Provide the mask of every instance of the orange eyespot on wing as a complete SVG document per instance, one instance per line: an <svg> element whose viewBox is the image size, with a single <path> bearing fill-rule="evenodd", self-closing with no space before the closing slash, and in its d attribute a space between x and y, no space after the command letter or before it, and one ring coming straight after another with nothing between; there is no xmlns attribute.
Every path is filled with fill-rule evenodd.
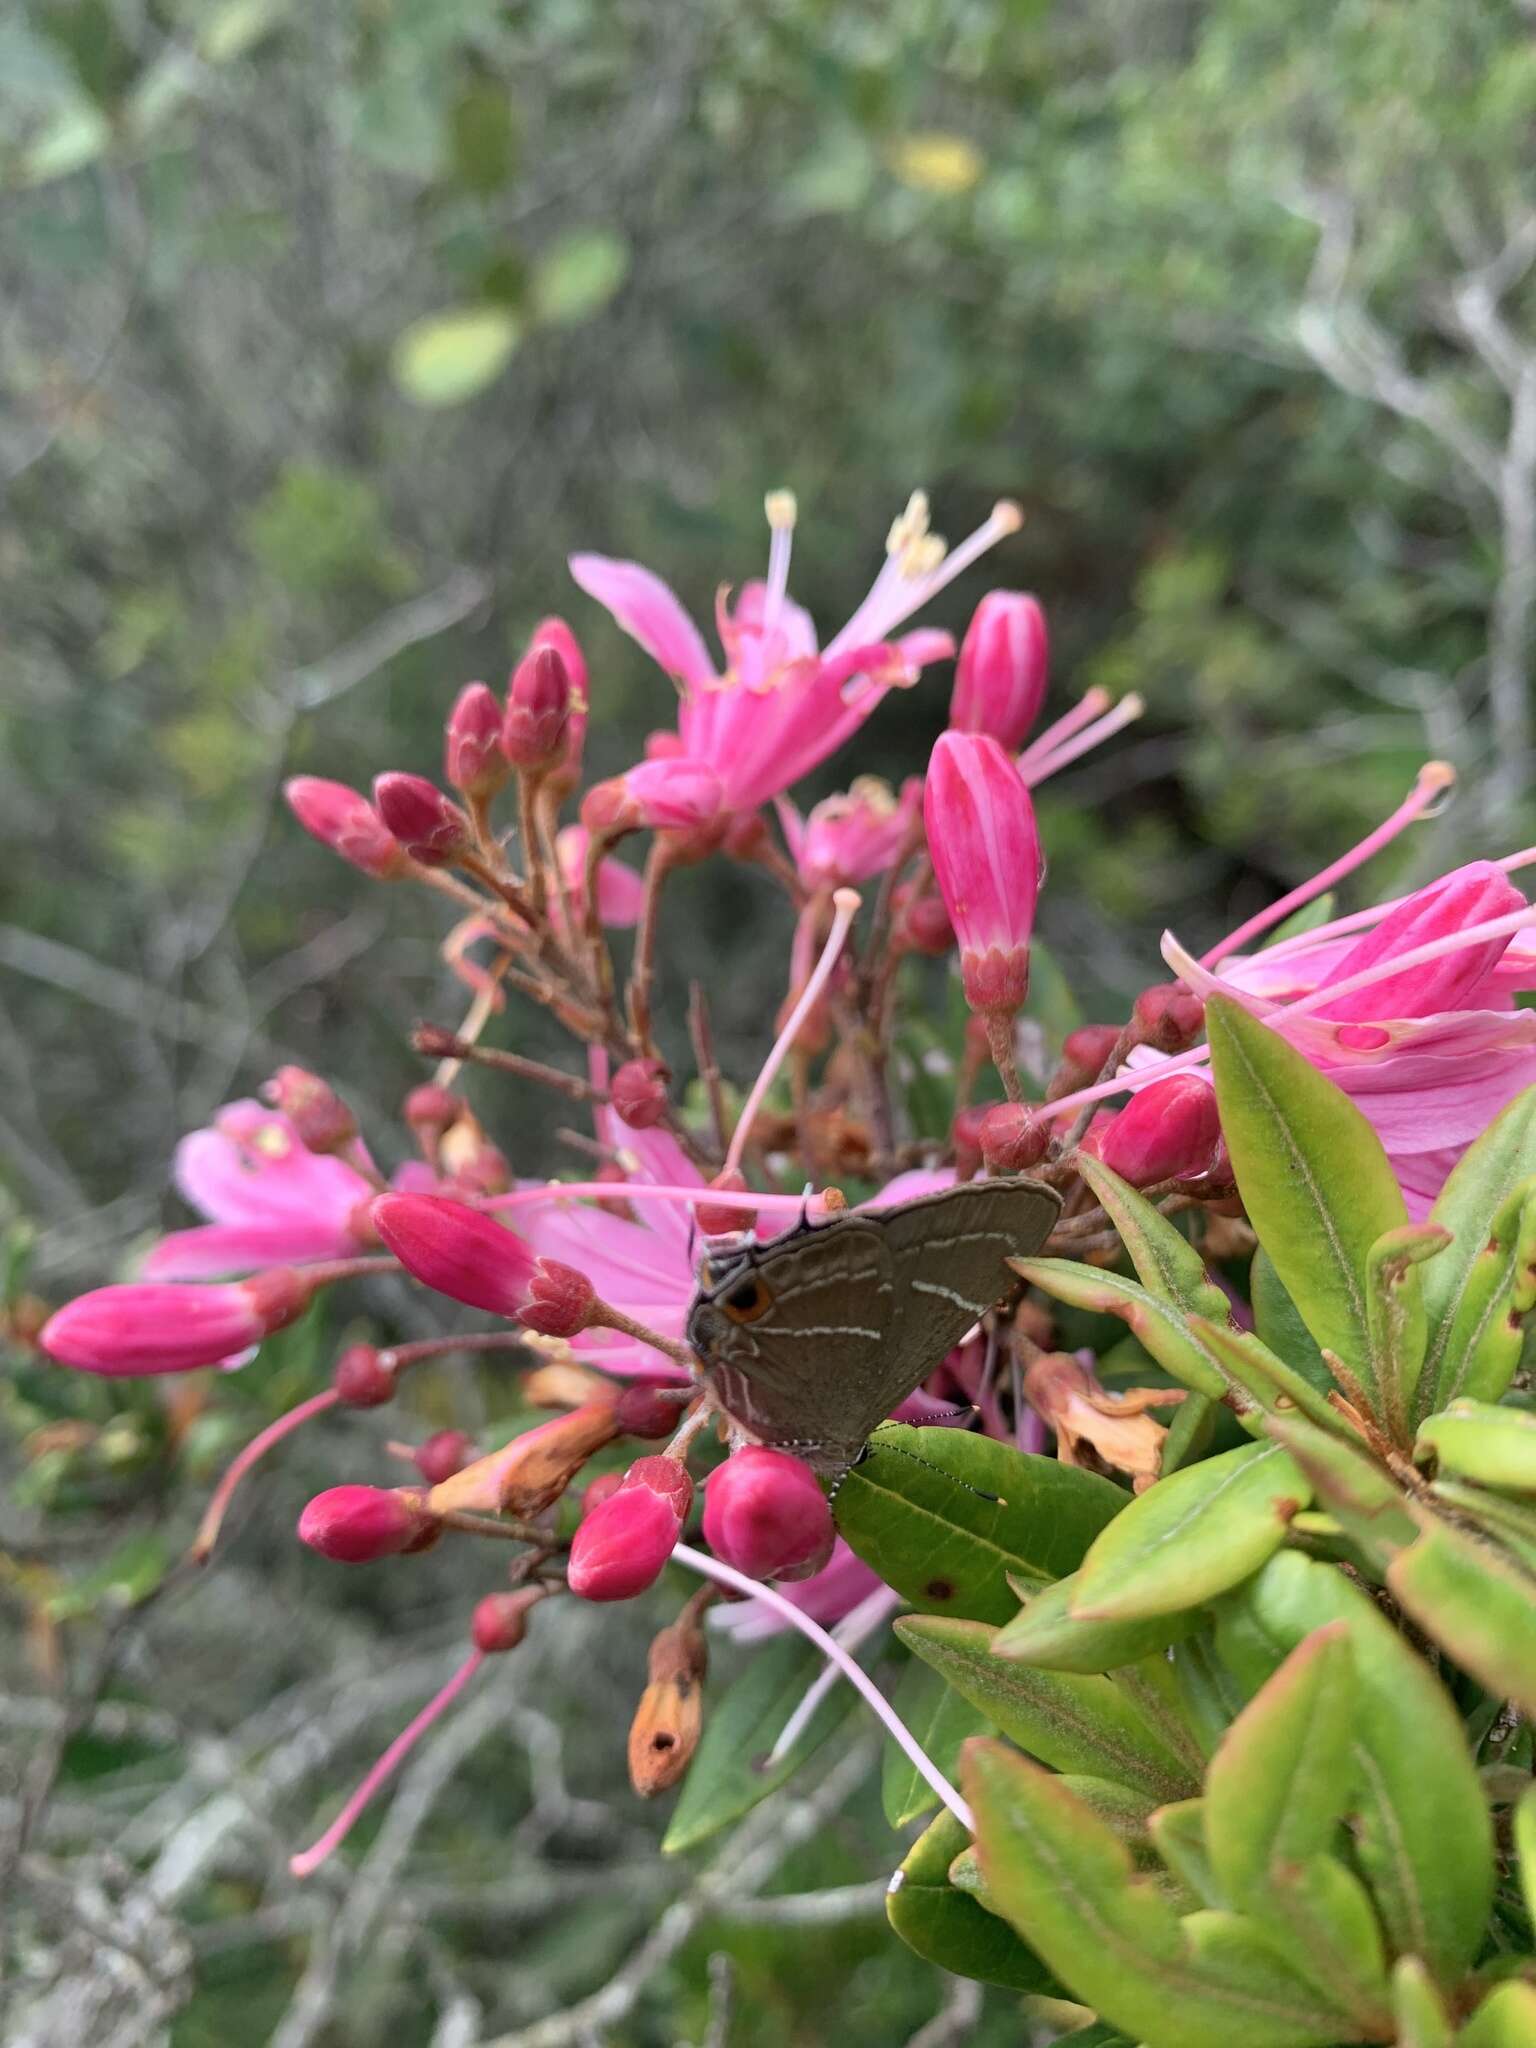
<svg viewBox="0 0 1536 2048"><path fill-rule="evenodd" d="M773 1297L771 1291L757 1274L749 1274L718 1300L718 1306L731 1321L738 1324L748 1324L758 1320L771 1308Z"/></svg>

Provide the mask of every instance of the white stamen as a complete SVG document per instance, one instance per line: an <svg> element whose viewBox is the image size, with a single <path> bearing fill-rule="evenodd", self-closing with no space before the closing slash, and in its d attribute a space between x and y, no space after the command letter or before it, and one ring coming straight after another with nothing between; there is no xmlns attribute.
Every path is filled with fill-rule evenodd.
<svg viewBox="0 0 1536 2048"><path fill-rule="evenodd" d="M849 1652L857 1650L882 1622L902 1604L901 1596L883 1584L866 1596L829 1632L838 1645ZM795 1745L840 1674L836 1665L829 1663L823 1666L785 1723L769 1754L764 1769L770 1769Z"/></svg>
<svg viewBox="0 0 1536 2048"><path fill-rule="evenodd" d="M794 494L786 489L767 494L765 508L771 531L770 551L761 632L766 644L775 631L787 587L797 509Z"/></svg>

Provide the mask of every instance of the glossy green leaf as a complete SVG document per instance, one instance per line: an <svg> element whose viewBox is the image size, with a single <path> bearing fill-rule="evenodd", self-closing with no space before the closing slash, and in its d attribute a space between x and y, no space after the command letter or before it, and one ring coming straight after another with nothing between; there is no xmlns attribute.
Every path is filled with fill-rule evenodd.
<svg viewBox="0 0 1536 2048"><path fill-rule="evenodd" d="M1397 2032L1396 2048L1450 2048L1453 2040L1453 2023L1440 1992L1420 1959L1412 1955L1399 1958L1392 1973L1393 2014Z"/></svg>
<svg viewBox="0 0 1536 2048"><path fill-rule="evenodd" d="M1357 1855L1394 1948L1422 1955L1440 1981L1453 1981L1481 1947L1493 1882L1491 1825L1482 1789L1457 1713L1439 1681L1369 1597L1336 1568L1284 1550L1218 1610L1217 1639L1223 1661L1254 1691L1309 1634L1335 1620L1347 1620L1359 1706L1351 1755L1358 1785Z"/></svg>
<svg viewBox="0 0 1536 2048"><path fill-rule="evenodd" d="M1416 1526L1406 1509L1402 1487L1357 1438L1345 1438L1301 1418L1271 1416L1267 1425L1269 1435L1294 1459L1318 1498L1375 1569L1384 1569L1404 1546L1415 1540Z"/></svg>
<svg viewBox="0 0 1536 2048"><path fill-rule="evenodd" d="M418 320L400 334L392 354L393 377L405 395L419 405L436 408L460 404L476 396L500 376L521 338L517 318L503 306L477 305L453 309Z"/></svg>
<svg viewBox="0 0 1536 2048"><path fill-rule="evenodd" d="M1451 1232L1453 1243L1423 1274L1422 1291L1428 1330L1425 1365L1420 1383L1418 1413L1422 1415L1445 1406L1464 1389L1451 1337L1468 1290L1479 1262L1485 1258L1495 1222L1517 1191L1536 1175L1536 1089L1535 1085L1514 1098L1457 1161L1434 1204L1430 1220Z"/></svg>
<svg viewBox="0 0 1536 2048"><path fill-rule="evenodd" d="M1193 1788L1190 1769L1154 1734L1112 1681L1102 1676L1044 1671L1007 1662L991 1654L996 1631L983 1624L938 1617L903 1617L895 1623L897 1636L1010 1739L1055 1770L1116 1779L1161 1801L1182 1796Z"/></svg>
<svg viewBox="0 0 1536 2048"><path fill-rule="evenodd" d="M1161 1806L1149 1817L1148 1832L1164 1864L1207 1907L1226 1909L1231 1903L1223 1893L1210 1860L1205 1834L1203 1798L1193 1798Z"/></svg>
<svg viewBox="0 0 1536 2048"><path fill-rule="evenodd" d="M1204 1912L1180 1920L1149 1878L1138 1878L1125 1845L1049 1775L996 1743L977 1741L966 1746L963 1780L976 1817L983 1864L996 1905L1077 1998L1151 2048L1327 2048L1339 2038L1339 2016L1266 1947L1256 1929L1232 1915Z"/></svg>
<svg viewBox="0 0 1536 2048"><path fill-rule="evenodd" d="M1225 1319L1228 1310L1227 1296L1210 1278L1201 1255L1168 1218L1106 1166L1085 1154L1079 1155L1079 1171L1115 1227L1146 1291L1174 1308Z"/></svg>
<svg viewBox="0 0 1536 2048"><path fill-rule="evenodd" d="M747 1666L719 1698L707 1701L703 1735L686 1777L662 1845L669 1854L691 1849L743 1816L799 1769L850 1711L856 1695L842 1682L828 1692L799 1738L771 1769L766 1762L778 1735L823 1665L818 1651L800 1635L785 1635L755 1649Z"/></svg>
<svg viewBox="0 0 1536 2048"><path fill-rule="evenodd" d="M1246 1701L1246 1694L1216 1652L1212 1629L1206 1626L1187 1639L1175 1644L1170 1654L1170 1665L1186 1721L1207 1757L1212 1754Z"/></svg>
<svg viewBox="0 0 1536 2048"><path fill-rule="evenodd" d="M1026 1454L966 1430L885 1425L871 1438L870 1455L849 1472L838 1491L834 1511L839 1531L858 1555L920 1611L1000 1623L1011 1619L1018 1609L1009 1574L1043 1585L1075 1570L1089 1544L1126 1503L1127 1495L1107 1479L1047 1457Z"/></svg>
<svg viewBox="0 0 1536 2048"><path fill-rule="evenodd" d="M1335 892L1330 890L1317 897L1294 912L1262 939L1258 950L1262 951L1314 930L1331 921L1335 917L1337 900Z"/></svg>
<svg viewBox="0 0 1536 2048"><path fill-rule="evenodd" d="M1310 1379L1275 1354L1254 1332L1241 1331L1225 1323L1209 1323L1196 1316L1189 1317L1190 1330L1232 1380L1263 1409L1274 1414L1297 1411L1310 1417L1319 1427L1339 1432L1349 1427ZM1241 1418L1256 1434L1260 1425L1252 1415Z"/></svg>
<svg viewBox="0 0 1536 2048"><path fill-rule="evenodd" d="M893 1707L929 1758L946 1777L954 1778L961 1743L971 1735L991 1732L991 1723L962 1695L949 1686L937 1671L920 1661L913 1661L902 1673L891 1696ZM882 1757L882 1801L886 1819L893 1828L901 1829L938 1805L939 1796L895 1743L887 1740Z"/></svg>
<svg viewBox="0 0 1536 2048"><path fill-rule="evenodd" d="M1432 1456L1438 1473L1457 1475L1488 1485L1536 1494L1536 1412L1465 1399L1454 1402L1449 1409L1426 1419L1418 1433L1414 1456L1422 1463Z"/></svg>
<svg viewBox="0 0 1536 2048"><path fill-rule="evenodd" d="M956 1819L946 1811L921 1835L894 1876L885 1901L890 1925L904 1943L923 1959L953 1973L1022 1992L1058 1996L1061 1988L1046 1965L1029 1949L1010 1925L949 1882L949 1867L970 1840Z"/></svg>
<svg viewBox="0 0 1536 2048"><path fill-rule="evenodd" d="M1200 1616L1193 1611L1121 1622L1088 1620L1071 1614L1070 1605L1078 1586L1078 1574L1073 1574L1028 1596L1021 1612L1000 1630L992 1646L995 1655L1053 1670L1099 1674L1159 1652L1198 1626Z"/></svg>
<svg viewBox="0 0 1536 2048"><path fill-rule="evenodd" d="M1292 1460L1277 1445L1255 1442L1174 1474L1136 1499L1091 1546L1080 1572L1071 1610L1087 1619L1122 1620L1183 1611L1229 1589L1253 1572L1284 1540L1289 1514L1310 1502L1312 1490Z"/></svg>
<svg viewBox="0 0 1536 2048"><path fill-rule="evenodd" d="M1522 1794L1515 1807L1513 1817L1513 1837L1520 1882L1528 1916L1536 1925L1536 1783L1532 1783Z"/></svg>
<svg viewBox="0 0 1536 2048"><path fill-rule="evenodd" d="M1378 1136L1355 1104L1278 1035L1227 997L1213 997L1206 1007L1207 1029L1224 1134L1247 1213L1283 1284L1321 1349L1335 1353L1374 1397L1366 1286L1367 1258L1377 1238L1409 1222L1403 1197Z"/></svg>
<svg viewBox="0 0 1536 2048"><path fill-rule="evenodd" d="M1227 1394L1228 1384L1213 1358L1191 1334L1184 1313L1123 1276L1065 1259L1033 1258L1008 1261L1014 1271L1047 1294L1070 1305L1120 1318L1161 1367L1182 1385L1219 1401Z"/></svg>
<svg viewBox="0 0 1536 2048"><path fill-rule="evenodd" d="M1220 1406L1207 1395L1190 1391L1170 1419L1159 1462L1160 1476L1166 1476L1188 1464L1196 1462L1208 1452L1214 1437Z"/></svg>
<svg viewBox="0 0 1536 2048"><path fill-rule="evenodd" d="M1455 2038L1458 2048L1529 2048L1536 2039L1536 1986L1523 1982L1512 1981L1500 1985L1485 1998Z"/></svg>
<svg viewBox="0 0 1536 2048"><path fill-rule="evenodd" d="M1536 1577L1536 1502L1508 1498L1486 1488L1454 1480L1437 1478L1430 1488L1430 1496L1493 1537L1528 1572Z"/></svg>
<svg viewBox="0 0 1536 2048"><path fill-rule="evenodd" d="M1426 1510L1419 1510L1421 1529L1417 1541L1400 1553L1386 1569L1387 1585L1407 1613L1493 1694L1511 1699L1529 1714L1536 1714L1536 1581L1501 1553Z"/></svg>
<svg viewBox="0 0 1536 2048"><path fill-rule="evenodd" d="M1536 1301L1536 1181L1525 1181L1506 1198L1481 1237L1441 1324L1434 1331L1436 1365L1424 1372L1420 1412L1443 1409L1460 1396L1496 1402L1506 1390L1520 1362L1524 1339L1523 1318Z"/></svg>
<svg viewBox="0 0 1536 2048"><path fill-rule="evenodd" d="M1366 1261L1367 1316L1371 1348L1371 1375L1378 1390L1381 1416L1394 1441L1405 1447L1411 1439L1413 1406L1425 1355L1427 1329L1418 1268L1446 1250L1450 1242L1449 1232L1434 1224L1408 1224L1386 1232L1371 1248Z"/></svg>
<svg viewBox="0 0 1536 2048"><path fill-rule="evenodd" d="M1269 1350L1324 1396L1335 1384L1315 1340L1278 1275L1267 1252L1260 1245L1251 1262L1249 1288L1256 1335Z"/></svg>
<svg viewBox="0 0 1536 2048"><path fill-rule="evenodd" d="M532 279L531 298L536 317L546 324L573 325L589 319L604 307L624 283L630 268L630 249L624 237L605 227L576 230L559 238L539 260Z"/></svg>

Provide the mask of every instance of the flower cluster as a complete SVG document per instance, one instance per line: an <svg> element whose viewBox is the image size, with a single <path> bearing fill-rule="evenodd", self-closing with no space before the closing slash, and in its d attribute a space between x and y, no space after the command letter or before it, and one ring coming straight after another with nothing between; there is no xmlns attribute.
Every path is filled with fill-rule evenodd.
<svg viewBox="0 0 1536 2048"><path fill-rule="evenodd" d="M1357 847L1197 959L1170 934L1162 953L1175 979L1144 988L1125 1019L1071 1030L1047 1072L1024 1059L1033 929L1045 869L1031 789L1135 718L1141 706L1091 690L1042 731L1049 643L1036 599L1004 590L983 597L959 650L948 718L921 776L895 791L865 775L802 814L790 789L854 738L885 697L956 653L947 633L907 622L1020 521L1006 503L953 551L931 532L921 493L894 523L871 591L826 644L788 592L795 501L772 495L767 575L717 602L718 659L669 589L640 565L581 554L571 572L676 686L678 715L625 774L581 789L590 676L575 633L547 618L499 695L479 681L461 690L448 715L442 785L413 772L381 773L369 797L341 783L298 777L286 796L304 829L374 880L432 888L460 913L443 953L473 997L459 1026L422 1025L414 1043L437 1067L401 1108L415 1152L384 1171L330 1083L290 1067L181 1143L176 1188L207 1221L162 1238L138 1278L65 1304L41 1333L58 1364L111 1375L235 1366L326 1288L400 1272L501 1325L340 1356L332 1381L249 1443L216 1490L194 1550L210 1555L231 1495L271 1446L321 1412L388 1403L406 1369L459 1352L520 1352L530 1404L558 1412L498 1446L442 1431L414 1448L408 1483L332 1486L304 1508L297 1536L325 1559L367 1565L487 1534L517 1539L509 1581L472 1609L468 1660L294 1868L314 1869L425 1728L490 1655L513 1651L545 1599L624 1600L646 1591L674 1557L707 1585L658 1639L630 1747L638 1790L674 1783L698 1738L703 1606L738 1635L800 1625L855 1674L826 1624L865 1630L897 1602L836 1536L824 1461L759 1426L753 1402L688 1340L700 1262L831 1222L855 1200L878 1212L981 1176L1031 1175L1061 1198L1051 1249L1109 1261L1117 1240L1080 1167L1091 1158L1199 1229L1243 1229L1203 1045L1205 999L1231 994L1348 1090L1377 1128L1413 1205L1426 1209L1467 1142L1536 1074L1536 1014L1514 1000L1536 984L1532 913L1508 876L1529 856L1475 862L1404 899L1311 925L1300 912L1438 801L1450 772L1431 763L1396 813ZM998 1272L998 1302L904 1392L896 1416L982 1430L1147 1485L1156 1477L1169 1395L1100 1385L1092 1356L1059 1350L1049 1308ZM788 971L777 1037L733 1116L700 995L687 1020L696 1092L685 1095L652 1019L668 876L707 857L748 863L782 905ZM593 1170L581 1180L521 1180L462 1087L464 1073L555 1091L590 1115ZM972 1024L945 1071L952 1091L942 1127L918 1128L902 1083L907 1021L941 957L952 955ZM569 1068L546 1065L492 1043L510 995L544 1006L582 1051ZM602 1455L625 1440L645 1447L620 1469ZM495 813L511 797L516 835Z"/></svg>

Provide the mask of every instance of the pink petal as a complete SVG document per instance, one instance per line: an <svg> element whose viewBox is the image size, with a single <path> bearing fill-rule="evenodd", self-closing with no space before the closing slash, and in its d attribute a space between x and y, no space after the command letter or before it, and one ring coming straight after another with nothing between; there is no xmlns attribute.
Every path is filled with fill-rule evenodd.
<svg viewBox="0 0 1536 2048"><path fill-rule="evenodd" d="M570 557L569 568L577 585L609 611L618 625L640 644L669 675L699 687L713 680L714 667L699 631L665 582L641 565L584 552Z"/></svg>
<svg viewBox="0 0 1536 2048"><path fill-rule="evenodd" d="M299 1218L269 1223L246 1223L205 1226L167 1234L151 1250L143 1262L142 1275L146 1280L165 1281L231 1278L274 1265L299 1264L355 1255L360 1246L354 1236L320 1216L307 1223Z"/></svg>

